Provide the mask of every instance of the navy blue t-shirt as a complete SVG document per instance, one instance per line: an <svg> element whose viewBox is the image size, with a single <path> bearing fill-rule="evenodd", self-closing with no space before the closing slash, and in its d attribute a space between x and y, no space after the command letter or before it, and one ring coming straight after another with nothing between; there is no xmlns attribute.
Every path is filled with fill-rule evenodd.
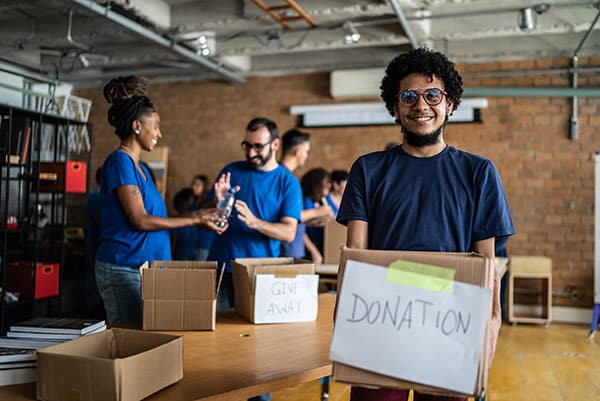
<svg viewBox="0 0 600 401"><path fill-rule="evenodd" d="M368 222L368 249L375 249L460 252L472 252L474 242L494 237L510 236L515 232L508 204L500 178L492 162L481 157L447 146L442 152L434 156L425 158L414 157L404 152L401 147L362 156L353 165L337 218L338 222L346 225L349 220L359 220Z"/></svg>

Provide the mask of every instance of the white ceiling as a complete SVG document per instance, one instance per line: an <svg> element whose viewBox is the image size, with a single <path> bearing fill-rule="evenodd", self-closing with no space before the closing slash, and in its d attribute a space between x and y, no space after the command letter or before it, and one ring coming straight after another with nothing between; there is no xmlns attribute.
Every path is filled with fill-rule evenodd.
<svg viewBox="0 0 600 401"><path fill-rule="evenodd" d="M445 52L452 60L462 63L572 56L598 15L600 2L566 0L522 1L508 0L296 0L316 23L314 28L303 20L291 22L291 29L284 29L250 0L112 0L109 18L105 12L107 1L79 0L0 0L0 60L49 78L72 82L81 86L96 85L115 75L136 74L173 79L221 79L241 83L247 76L288 74L302 72L383 67L396 55L411 48L411 35L416 44ZM599 22L578 52L579 56L600 56ZM537 27L527 32L519 28L519 10L532 6ZM360 41L350 44L343 43L348 21L360 34ZM198 38L206 33L212 53L208 56L196 55L199 45ZM391 2L397 5L407 24L406 30ZM270 6L285 4L284 0L263 1ZM69 9L72 9L71 38L68 37ZM80 55L90 62L84 67Z"/></svg>

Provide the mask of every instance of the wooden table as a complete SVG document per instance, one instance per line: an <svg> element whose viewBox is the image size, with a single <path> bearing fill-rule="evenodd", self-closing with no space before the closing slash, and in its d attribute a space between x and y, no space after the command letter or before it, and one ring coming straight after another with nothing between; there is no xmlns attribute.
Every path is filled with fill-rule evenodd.
<svg viewBox="0 0 600 401"><path fill-rule="evenodd" d="M150 400L186 401L193 400L211 401L226 400L234 401L289 387L330 375L332 366L328 358L333 326L333 312L335 296L331 294L319 294L319 317L316 322L281 324L254 325L232 312L218 313L216 331L208 332L172 332L184 336L184 376L181 381L145 399ZM0 400L5 401L35 400L35 383L0 387Z"/></svg>

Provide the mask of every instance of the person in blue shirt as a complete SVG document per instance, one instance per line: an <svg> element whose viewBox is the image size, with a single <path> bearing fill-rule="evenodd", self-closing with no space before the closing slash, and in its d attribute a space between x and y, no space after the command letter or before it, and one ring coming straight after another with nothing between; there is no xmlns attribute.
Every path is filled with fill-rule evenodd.
<svg viewBox="0 0 600 401"><path fill-rule="evenodd" d="M282 155L280 164L286 168L292 173L305 165L310 151L310 134L296 129L290 129L282 136ZM308 209L303 208L301 212L301 221L299 221L295 237L291 243L281 242L281 256L300 258L305 258L305 246L306 222L320 218L331 218L332 214L331 208L316 208L312 207Z"/></svg>
<svg viewBox="0 0 600 401"><path fill-rule="evenodd" d="M276 162L275 155L280 146L280 140L277 125L267 118L257 117L247 124L244 140L240 143L247 159L231 163L223 168L216 183L209 196L218 201L229 189L231 185L239 187L235 195L236 199L228 230L214 240L208 260L216 260L225 270L218 298L218 309L226 308L234 306L233 289L229 262L235 258L264 257L280 257L280 243L293 241L301 214L301 191L299 183L289 170ZM228 178L231 183L223 184Z"/></svg>
<svg viewBox="0 0 600 401"><path fill-rule="evenodd" d="M175 229L171 231L172 256L174 260L195 260L197 237L199 228L192 226L188 226ZM194 200L194 192L189 186L178 191L175 195L173 201L173 205L179 216L185 216L188 212Z"/></svg>
<svg viewBox="0 0 600 401"><path fill-rule="evenodd" d="M236 199L228 230L222 235L217 237L213 243L208 260L216 260L221 268L225 269L219 291L217 302L217 309L234 307L234 291L230 265L230 261L237 258L276 257L280 255L280 242L289 242L293 240L296 233L298 222L301 218L301 190L298 181L289 170L278 163L275 158L276 153L280 146L279 132L276 123L266 118L259 117L250 121L247 125L244 139L240 144L245 153L246 160L231 163L223 168L215 185L209 196L214 196L217 203L230 187L228 180L238 189L235 195ZM270 399L270 392L250 399L257 401L261 400L266 401Z"/></svg>
<svg viewBox="0 0 600 401"><path fill-rule="evenodd" d="M110 325L119 324L140 325L142 317L141 283L139 268L144 262L171 259L169 230L186 226L204 226L219 232L224 230L216 226L214 210L203 210L189 216L168 218L166 206L163 199L150 175L150 171L140 163L139 156L142 151L152 151L162 137L160 129L160 118L147 94L148 81L138 77L131 76L111 80L104 88L104 96L111 105L108 111L108 119L120 141L119 147L108 156L102 166L101 183L101 213L100 244L96 256L96 279Z"/></svg>
<svg viewBox="0 0 600 401"><path fill-rule="evenodd" d="M448 117L459 105L463 91L462 80L453 63L442 53L420 48L397 56L387 67L381 86L382 97L388 110L400 126L403 138L401 146L362 156L353 164L337 218L338 222L348 226L347 244L350 248L447 252L476 252L490 258L494 257L495 238L511 236L515 232L507 200L499 174L491 161L450 146L445 142L444 131ZM407 400L409 391L382 388L370 389L354 386L351 391L351 401L387 401ZM495 299L492 315L492 325L497 335L500 325L499 299ZM461 399L426 395L415 392L414 401Z"/></svg>
<svg viewBox="0 0 600 401"><path fill-rule="evenodd" d="M324 168L315 168L308 171L301 179L301 186L303 194L303 206L305 210L317 210L326 208L329 209L326 216L308 221L304 243L311 260L316 264L323 263L324 225L333 219L333 211L327 202L326 197L329 193L330 182L329 178L329 174Z"/></svg>
<svg viewBox="0 0 600 401"><path fill-rule="evenodd" d="M102 301L98 289L95 276L95 260L100 241L100 210L101 206L100 185L102 167L98 167L95 174L96 188L89 193L86 203L85 212L85 260L86 268L84 274L84 308L85 312L88 317L97 316L104 316L105 313L102 305Z"/></svg>
<svg viewBox="0 0 600 401"><path fill-rule="evenodd" d="M216 235L213 231L199 227L195 229L196 233L195 238L195 250L193 259L203 261L207 259L213 241ZM201 174L193 176L191 187L193 191L194 201L189 210L190 211L198 210L202 208L206 200L208 193L208 176Z"/></svg>
<svg viewBox="0 0 600 401"><path fill-rule="evenodd" d="M343 195L347 182L349 174L346 170L333 170L330 175L331 187L329 192L326 196L327 203L331 206L335 217L337 216Z"/></svg>

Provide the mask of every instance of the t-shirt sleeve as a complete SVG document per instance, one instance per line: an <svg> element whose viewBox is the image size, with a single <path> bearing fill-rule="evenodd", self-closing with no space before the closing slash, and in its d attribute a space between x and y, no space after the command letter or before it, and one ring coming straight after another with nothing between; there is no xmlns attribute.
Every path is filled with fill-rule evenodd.
<svg viewBox="0 0 600 401"><path fill-rule="evenodd" d="M367 186L365 170L363 164L363 159L359 158L352 166L336 220L341 224L347 225L348 221L357 220L368 221Z"/></svg>
<svg viewBox="0 0 600 401"><path fill-rule="evenodd" d="M104 174L106 189L109 193L121 186L128 185L134 185L138 186L135 170L135 166L132 160L126 155L116 151L113 157L109 158L103 166L102 174Z"/></svg>
<svg viewBox="0 0 600 401"><path fill-rule="evenodd" d="M478 241L494 237L502 237L513 235L515 231L508 203L501 179L493 163L488 160L482 167L476 178L477 186L481 190L477 195L477 201L473 232L473 240Z"/></svg>
<svg viewBox="0 0 600 401"><path fill-rule="evenodd" d="M300 185L297 179L296 179L290 174L287 180L286 186L288 190L284 192L284 196L282 200L280 218L286 217L290 217L295 219L301 222L302 200L302 193Z"/></svg>

